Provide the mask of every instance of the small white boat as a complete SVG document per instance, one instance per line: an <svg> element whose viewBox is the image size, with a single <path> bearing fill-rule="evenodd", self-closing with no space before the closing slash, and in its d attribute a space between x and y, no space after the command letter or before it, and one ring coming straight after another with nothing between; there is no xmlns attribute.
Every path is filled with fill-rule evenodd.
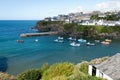
<svg viewBox="0 0 120 80"><path fill-rule="evenodd" d="M58 42L58 39L53 40L56 42Z"/></svg>
<svg viewBox="0 0 120 80"><path fill-rule="evenodd" d="M64 39L64 38L59 36L58 39Z"/></svg>
<svg viewBox="0 0 120 80"><path fill-rule="evenodd" d="M75 42L70 43L71 46L80 46L80 44Z"/></svg>
<svg viewBox="0 0 120 80"><path fill-rule="evenodd" d="M35 38L35 42L38 42L40 40L36 39Z"/></svg>
<svg viewBox="0 0 120 80"><path fill-rule="evenodd" d="M58 42L62 43L63 41L64 40L56 39L55 38L54 42Z"/></svg>
<svg viewBox="0 0 120 80"><path fill-rule="evenodd" d="M96 44L88 42L85 44L88 46L94 46Z"/></svg>
<svg viewBox="0 0 120 80"><path fill-rule="evenodd" d="M68 39L74 41L76 41L76 38L69 37Z"/></svg>
<svg viewBox="0 0 120 80"><path fill-rule="evenodd" d="M100 40L95 40L95 42L100 42Z"/></svg>
<svg viewBox="0 0 120 80"><path fill-rule="evenodd" d="M87 42L87 40L82 39L78 39L79 42Z"/></svg>

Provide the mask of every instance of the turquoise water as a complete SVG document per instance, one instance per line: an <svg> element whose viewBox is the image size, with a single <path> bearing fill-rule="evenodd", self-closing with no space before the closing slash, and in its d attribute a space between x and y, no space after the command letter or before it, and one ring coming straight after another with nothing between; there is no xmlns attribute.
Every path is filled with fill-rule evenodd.
<svg viewBox="0 0 120 80"><path fill-rule="evenodd" d="M69 45L70 42L66 39L65 38L64 43L55 43L53 40L57 38L57 36L42 36L36 37L20 38L19 34L24 33L35 32L37 31L30 30L31 26L35 26L35 25L37 21L0 21L0 71L4 71L9 73L15 75L28 69L33 68L38 68L43 64L47 62L50 64L67 61L68 62L78 63L84 60L86 60L88 61L92 59L101 57L106 56L111 56L119 52L120 52L120 40L113 40L111 44L107 46L108 45L101 45L100 43L96 43L96 45L94 46L86 46L85 44L81 44L81 46L79 47L73 47ZM19 39L23 39L24 41L24 43L18 43L15 41ZM39 38L39 42L35 42L34 40ZM95 42L92 40L87 40L93 42Z"/></svg>

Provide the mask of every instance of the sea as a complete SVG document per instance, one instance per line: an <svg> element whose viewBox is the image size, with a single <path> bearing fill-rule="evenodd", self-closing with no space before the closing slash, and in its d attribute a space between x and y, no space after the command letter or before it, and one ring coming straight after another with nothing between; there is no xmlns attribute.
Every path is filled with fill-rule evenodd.
<svg viewBox="0 0 120 80"><path fill-rule="evenodd" d="M47 36L42 36L30 37L22 38L21 39L20 34L25 33L35 33L39 32L30 28L36 26L37 20L1 20L0 23L0 71L6 72L13 75L16 75L24 71L31 69L38 69L40 68L42 64L47 63L50 65L61 62L70 62L76 64L81 62L82 61L89 61L96 58L100 58L106 56L111 56L115 54L120 52L120 40L111 40L113 41L109 44L111 45L103 45L99 43L94 43L97 45L93 46L86 46L86 44L84 43L80 43L82 44L78 47L76 47L70 46L70 41L66 38L68 37L64 37L64 42L62 43L57 43L53 41L59 36L55 35ZM23 43L19 43L15 40L24 40L24 42ZM87 39L87 41L92 42L94 42L94 39ZM34 42L37 38L38 42Z"/></svg>

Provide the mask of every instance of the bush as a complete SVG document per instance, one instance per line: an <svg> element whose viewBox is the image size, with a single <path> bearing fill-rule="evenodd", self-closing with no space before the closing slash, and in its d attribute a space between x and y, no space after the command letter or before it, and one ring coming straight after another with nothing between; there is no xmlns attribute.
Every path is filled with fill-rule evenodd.
<svg viewBox="0 0 120 80"><path fill-rule="evenodd" d="M0 80L14 80L16 79L12 76L6 73L4 73L0 72Z"/></svg>
<svg viewBox="0 0 120 80"><path fill-rule="evenodd" d="M58 76L56 77L55 77L49 80L67 80L67 77L63 76Z"/></svg>
<svg viewBox="0 0 120 80"><path fill-rule="evenodd" d="M41 73L43 74L49 67L48 63L46 63L42 65L40 69Z"/></svg>
<svg viewBox="0 0 120 80"><path fill-rule="evenodd" d="M84 74L88 74L88 64L89 66L88 62L82 62L79 67L81 68L79 68L81 72L86 73Z"/></svg>
<svg viewBox="0 0 120 80"><path fill-rule="evenodd" d="M49 80L55 77L64 75L67 76L71 76L69 75L73 74L74 66L72 63L63 62L65 63L60 63L54 64L51 66L50 67L43 75L43 80Z"/></svg>
<svg viewBox="0 0 120 80"><path fill-rule="evenodd" d="M94 59L89 62L91 64L99 64L109 59L109 57L105 57L101 58L98 58Z"/></svg>
<svg viewBox="0 0 120 80"><path fill-rule="evenodd" d="M68 79L71 80L106 80L101 78L91 76L85 75L87 76L80 76L76 77L73 79Z"/></svg>
<svg viewBox="0 0 120 80"><path fill-rule="evenodd" d="M41 77L41 72L39 70L35 70L34 69L24 72L23 73L18 75L17 80L39 80Z"/></svg>

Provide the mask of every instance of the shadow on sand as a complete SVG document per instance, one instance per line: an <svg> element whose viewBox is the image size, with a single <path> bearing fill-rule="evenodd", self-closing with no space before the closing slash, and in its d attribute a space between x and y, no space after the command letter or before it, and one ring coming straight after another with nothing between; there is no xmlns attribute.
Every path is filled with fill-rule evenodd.
<svg viewBox="0 0 120 80"><path fill-rule="evenodd" d="M5 57L0 56L0 72L6 72L6 71L8 67L8 63L6 62L9 60Z"/></svg>

